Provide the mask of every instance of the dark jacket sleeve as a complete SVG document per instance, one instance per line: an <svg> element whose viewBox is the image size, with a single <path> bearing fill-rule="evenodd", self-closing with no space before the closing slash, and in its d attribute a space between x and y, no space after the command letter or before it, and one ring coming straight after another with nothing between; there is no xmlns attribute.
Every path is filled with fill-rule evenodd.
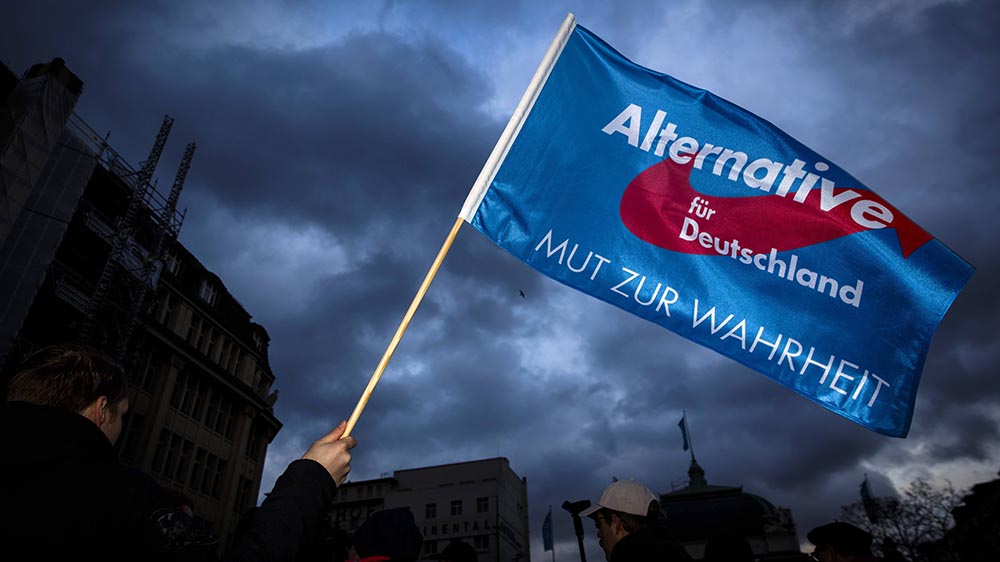
<svg viewBox="0 0 1000 562"><path fill-rule="evenodd" d="M235 539L231 549L225 558L226 562L295 561L302 552L318 540L327 522L326 515L330 507L336 487L334 480L322 465L315 461L302 459L292 462L276 482L273 489L259 508L240 524L242 531Z"/></svg>

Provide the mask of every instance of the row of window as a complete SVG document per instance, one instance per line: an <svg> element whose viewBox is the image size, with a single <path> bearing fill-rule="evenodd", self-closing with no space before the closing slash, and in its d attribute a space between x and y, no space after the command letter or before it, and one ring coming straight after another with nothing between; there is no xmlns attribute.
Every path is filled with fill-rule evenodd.
<svg viewBox="0 0 1000 562"><path fill-rule="evenodd" d="M363 486L349 486L341 487L337 493L337 500L344 501L352 499L348 496L352 495L357 499L364 499L376 497L381 497L383 493L383 484L371 484Z"/></svg>
<svg viewBox="0 0 1000 562"><path fill-rule="evenodd" d="M206 279L202 279L199 289L199 297L210 305L214 305L218 294L218 290L214 283ZM180 273L182 265L182 261L176 253L169 251L164 258L164 265L165 269L176 277Z"/></svg>
<svg viewBox="0 0 1000 562"><path fill-rule="evenodd" d="M228 439L232 441L235 425L236 407L232 399L219 387L186 371L181 371L173 388L169 404L183 414L191 417Z"/></svg>
<svg viewBox="0 0 1000 562"><path fill-rule="evenodd" d="M247 364L253 362L251 356L237 340L228 336L209 319L192 312L192 316L183 334L184 338L190 345L230 374L240 377ZM169 327L172 321L175 305L181 300L168 293L163 296L157 321ZM265 396L269 385L258 369L254 378L253 387L261 397ZM263 352L264 346L261 334L256 331L252 331L253 339L257 350Z"/></svg>
<svg viewBox="0 0 1000 562"><path fill-rule="evenodd" d="M447 544L453 541L444 541L424 540L422 544L424 556L428 555L437 554L439 551L439 543L443 544ZM481 536L474 536L472 541L473 547L477 550L485 550L489 549L490 540L490 535L483 535Z"/></svg>
<svg viewBox="0 0 1000 562"><path fill-rule="evenodd" d="M450 501L450 512L451 516L458 516L463 514L463 500L458 499ZM476 499L476 513L485 513L489 511L489 497L480 497ZM437 503L429 503L425 505L425 519L432 519L437 517Z"/></svg>
<svg viewBox="0 0 1000 562"><path fill-rule="evenodd" d="M227 466L226 461L201 447L197 447L197 452L193 442L167 429L162 429L156 449L151 470L167 479L220 500L221 498L223 477Z"/></svg>
<svg viewBox="0 0 1000 562"><path fill-rule="evenodd" d="M187 342L210 359L232 374L237 375L244 355L241 345L233 339L228 337L209 320L193 313L191 319L183 336ZM157 321L162 324L169 326L173 318L175 307L181 299L168 293L163 296Z"/></svg>
<svg viewBox="0 0 1000 562"><path fill-rule="evenodd" d="M232 339L227 337L209 320L197 315L193 315L186 334L185 338L190 344L224 369L234 375L238 374L243 352L241 346Z"/></svg>

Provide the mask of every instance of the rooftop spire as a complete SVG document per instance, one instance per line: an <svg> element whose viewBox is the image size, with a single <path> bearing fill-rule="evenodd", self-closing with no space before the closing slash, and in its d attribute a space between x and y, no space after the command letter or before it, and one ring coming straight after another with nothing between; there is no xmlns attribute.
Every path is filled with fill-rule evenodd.
<svg viewBox="0 0 1000 562"><path fill-rule="evenodd" d="M699 465L692 454L692 458L688 473L690 481L688 486L692 488L697 487L707 487L707 482L704 469Z"/></svg>

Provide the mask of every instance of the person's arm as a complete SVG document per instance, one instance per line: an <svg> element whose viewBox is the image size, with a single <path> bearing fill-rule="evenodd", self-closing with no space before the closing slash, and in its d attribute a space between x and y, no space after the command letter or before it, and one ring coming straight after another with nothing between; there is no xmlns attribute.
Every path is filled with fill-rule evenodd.
<svg viewBox="0 0 1000 562"><path fill-rule="evenodd" d="M316 542L324 525L337 486L345 480L350 470L351 450L357 443L353 437L341 438L347 423L342 422L334 430L314 443L301 459L292 462L276 482L273 489L262 504L242 526L245 530L235 541L226 559L230 562L283 561L294 561L304 549Z"/></svg>

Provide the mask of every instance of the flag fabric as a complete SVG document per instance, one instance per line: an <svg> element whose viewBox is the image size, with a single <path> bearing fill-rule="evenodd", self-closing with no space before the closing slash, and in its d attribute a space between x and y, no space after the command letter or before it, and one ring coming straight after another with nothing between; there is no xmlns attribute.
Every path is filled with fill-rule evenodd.
<svg viewBox="0 0 1000 562"><path fill-rule="evenodd" d="M543 551L549 551L553 550L553 538L552 531L551 510L551 506L544 520L542 528L543 547Z"/></svg>
<svg viewBox="0 0 1000 562"><path fill-rule="evenodd" d="M863 508L867 516L871 523L877 524L879 520L879 512L877 503L870 489L868 479L866 475L860 487L860 495Z"/></svg>
<svg viewBox="0 0 1000 562"><path fill-rule="evenodd" d="M681 418L678 424L682 433L683 443L683 450L686 451L690 448L690 443L688 429L686 423L686 415Z"/></svg>
<svg viewBox="0 0 1000 562"><path fill-rule="evenodd" d="M932 334L973 271L971 266L857 179L760 117L709 92L631 62L569 16L459 215L505 250L554 279L628 311L742 363L815 402L876 432L901 438L908 432L918 385Z"/></svg>

